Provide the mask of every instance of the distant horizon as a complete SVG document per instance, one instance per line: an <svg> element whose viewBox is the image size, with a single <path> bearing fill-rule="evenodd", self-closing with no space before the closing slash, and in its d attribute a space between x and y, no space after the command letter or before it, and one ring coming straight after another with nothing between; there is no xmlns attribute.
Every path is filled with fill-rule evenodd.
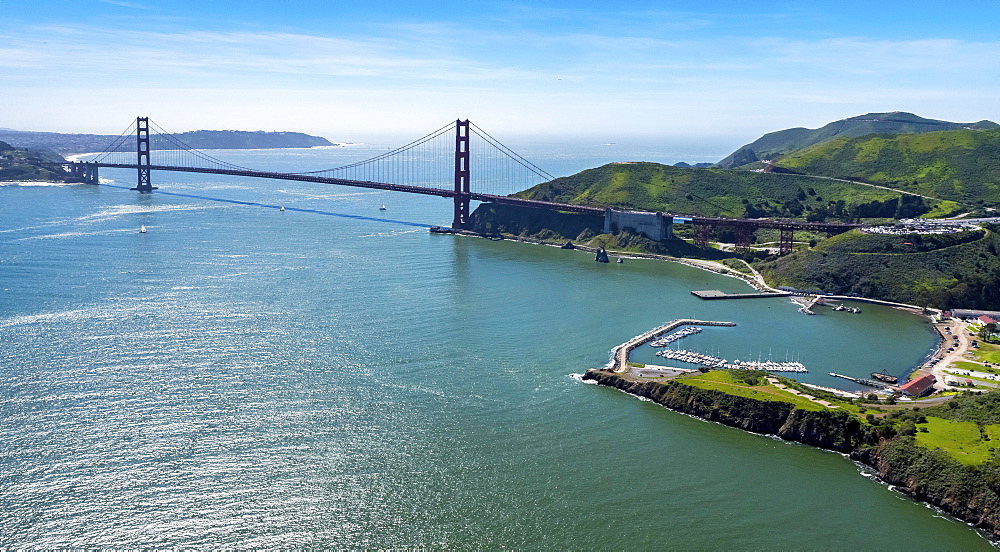
<svg viewBox="0 0 1000 552"><path fill-rule="evenodd" d="M696 136L663 134L653 135L634 135L623 137L611 134L551 134L535 133L531 134L513 133L497 137L504 143L551 146L563 144L579 147L592 146L605 146L624 150L669 148L674 149L683 144L694 148L686 152L669 151L678 156L678 161L694 163L719 161L739 148L756 140L765 134L797 127L774 128L754 137L710 136L704 135ZM348 138L327 134L315 134L296 129L198 128L181 130L165 129L178 134L199 131L276 132L297 132L321 137L336 144L351 144L378 146L398 146L418 138L418 135L395 133L374 133L365 137L359 136ZM897 110L877 112L872 111L844 116L813 127L797 126L802 128L815 129L836 121L873 113L909 113L926 119L945 120L937 117ZM102 132L87 132L23 129L0 127L0 131L21 132L48 132L60 134L99 135L116 135ZM968 121L949 121L956 123L975 123L990 119L982 118ZM639 162L644 159L631 159Z"/></svg>

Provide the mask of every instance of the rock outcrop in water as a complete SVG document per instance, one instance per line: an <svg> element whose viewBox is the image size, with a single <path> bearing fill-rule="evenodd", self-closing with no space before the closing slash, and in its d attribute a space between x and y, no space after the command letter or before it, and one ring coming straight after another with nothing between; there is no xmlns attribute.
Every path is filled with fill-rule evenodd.
<svg viewBox="0 0 1000 552"><path fill-rule="evenodd" d="M676 382L635 381L606 370L590 370L582 378L650 400L673 410L749 431L769 435L846 454L852 459L870 466L882 480L915 499L932 504L945 512L986 532L994 539L1000 539L1000 465L989 463L979 466L963 465L941 450L930 450L917 445L912 436L889 434L871 425L863 424L854 416L839 410L807 411L798 409L789 403L759 400L731 395L720 391L702 389Z"/></svg>

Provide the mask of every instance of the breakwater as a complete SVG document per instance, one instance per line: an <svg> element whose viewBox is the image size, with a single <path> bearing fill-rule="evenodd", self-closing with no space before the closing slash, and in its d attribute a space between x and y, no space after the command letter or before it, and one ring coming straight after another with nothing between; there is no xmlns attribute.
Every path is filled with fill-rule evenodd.
<svg viewBox="0 0 1000 552"><path fill-rule="evenodd" d="M614 371L619 373L627 371L629 354L636 348L652 340L657 336L686 325L701 326L724 326L728 327L737 326L734 322L698 320L694 319L676 319L636 336L622 344L612 348L611 366Z"/></svg>
<svg viewBox="0 0 1000 552"><path fill-rule="evenodd" d="M767 298L778 297L787 297L792 295L788 292L768 292L746 293L727 293L717 290L694 290L690 293L704 300L733 299Z"/></svg>

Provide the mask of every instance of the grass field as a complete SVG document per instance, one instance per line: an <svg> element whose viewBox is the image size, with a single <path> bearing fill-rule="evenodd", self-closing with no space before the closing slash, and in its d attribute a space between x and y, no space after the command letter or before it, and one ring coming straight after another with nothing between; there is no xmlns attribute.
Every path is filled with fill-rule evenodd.
<svg viewBox="0 0 1000 552"><path fill-rule="evenodd" d="M974 350L974 354L977 359L984 362L988 362L992 364L1000 364L1000 345L980 342L980 347L978 350Z"/></svg>
<svg viewBox="0 0 1000 552"><path fill-rule="evenodd" d="M932 450L938 448L942 449L962 463L968 465L978 465L991 458L994 440L1000 439L1000 425L986 425L984 431L990 440L985 441L979 427L976 423L955 421L928 416L926 424L917 424L918 429L926 428L928 432L918 431L916 435L916 442L924 447Z"/></svg>
<svg viewBox="0 0 1000 552"><path fill-rule="evenodd" d="M777 401L789 403L800 409L818 411L825 410L825 407L777 388L765 382L761 385L748 386L734 380L728 372L723 370L715 370L708 373L684 376L675 381L703 389L716 390L733 395L760 400Z"/></svg>
<svg viewBox="0 0 1000 552"><path fill-rule="evenodd" d="M951 364L952 367L959 370L965 370L986 371L983 365L971 362L960 361L956 361Z"/></svg>

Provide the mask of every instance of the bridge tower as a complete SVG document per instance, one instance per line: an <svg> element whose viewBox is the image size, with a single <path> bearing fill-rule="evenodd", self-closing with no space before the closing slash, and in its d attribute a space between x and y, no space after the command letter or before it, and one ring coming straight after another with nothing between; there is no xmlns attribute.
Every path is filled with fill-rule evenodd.
<svg viewBox="0 0 1000 552"><path fill-rule="evenodd" d="M150 172L151 174L149 128L148 117L137 117L136 124L137 154L137 166L138 170L137 187L131 189L142 193L149 193L156 188L151 185Z"/></svg>
<svg viewBox="0 0 1000 552"><path fill-rule="evenodd" d="M469 140L469 119L463 121L459 119L456 124L455 166L454 179L454 215L452 227L458 229L464 229L469 221L470 213L470 163Z"/></svg>
<svg viewBox="0 0 1000 552"><path fill-rule="evenodd" d="M794 244L794 228L790 226L784 226L780 228L779 254L783 255L788 254L793 252Z"/></svg>

